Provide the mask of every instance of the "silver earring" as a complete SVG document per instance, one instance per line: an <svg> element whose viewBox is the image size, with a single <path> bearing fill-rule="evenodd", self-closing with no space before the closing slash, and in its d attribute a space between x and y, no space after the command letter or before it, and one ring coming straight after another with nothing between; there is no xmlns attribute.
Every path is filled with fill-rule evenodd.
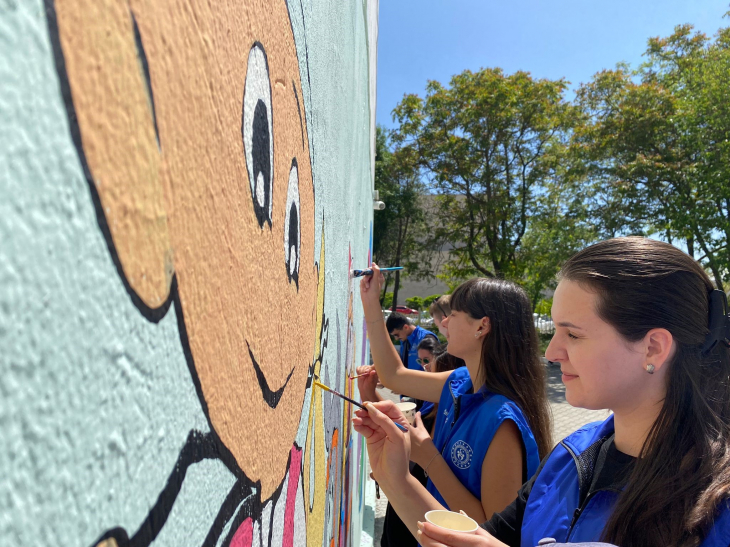
<svg viewBox="0 0 730 547"><path fill-rule="evenodd" d="M652 364L647 364L646 369L646 371L650 374L654 374L655 368L656 367Z"/></svg>
<svg viewBox="0 0 730 547"><path fill-rule="evenodd" d="M481 334L481 331L477 331L476 335L475 333L475 338L479 338Z"/></svg>

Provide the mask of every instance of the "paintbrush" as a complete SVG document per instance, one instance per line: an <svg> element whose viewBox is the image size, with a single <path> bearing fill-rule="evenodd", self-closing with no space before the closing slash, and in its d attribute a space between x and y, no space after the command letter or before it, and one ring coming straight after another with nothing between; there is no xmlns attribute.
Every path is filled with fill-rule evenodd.
<svg viewBox="0 0 730 547"><path fill-rule="evenodd" d="M359 277L373 275L373 269L366 269L362 270L358 269L353 269L351 272L352 277ZM381 272L393 271L402 270L405 268L403 267L389 267L387 268L380 268Z"/></svg>
<svg viewBox="0 0 730 547"><path fill-rule="evenodd" d="M350 376L349 379L351 380L364 376L368 375L373 371L368 371L368 372L358 375L354 376Z"/></svg>
<svg viewBox="0 0 730 547"><path fill-rule="evenodd" d="M314 380L314 385L318 386L323 389L345 400L362 409L367 410L367 408L362 404L334 390L318 381ZM402 431L407 433L408 431L406 427L396 422L393 423Z"/></svg>

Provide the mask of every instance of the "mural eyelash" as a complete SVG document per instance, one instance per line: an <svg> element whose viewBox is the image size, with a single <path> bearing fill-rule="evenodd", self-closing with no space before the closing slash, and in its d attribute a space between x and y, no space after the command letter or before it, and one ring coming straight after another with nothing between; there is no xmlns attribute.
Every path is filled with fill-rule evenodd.
<svg viewBox="0 0 730 547"><path fill-rule="evenodd" d="M249 53L243 100L242 125L241 130L254 210L259 225L262 230L265 222L272 227L272 216L274 168L272 94L267 57L262 44L255 42Z"/></svg>

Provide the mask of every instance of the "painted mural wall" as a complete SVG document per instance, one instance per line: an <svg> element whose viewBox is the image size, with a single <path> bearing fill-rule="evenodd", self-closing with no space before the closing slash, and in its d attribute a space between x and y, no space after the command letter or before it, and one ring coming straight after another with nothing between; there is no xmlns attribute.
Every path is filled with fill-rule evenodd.
<svg viewBox="0 0 730 547"><path fill-rule="evenodd" d="M351 409L312 385L315 377L347 394L355 389L347 377L368 355L363 318L349 270L369 263L371 244L377 0L338 2L319 0L0 0L0 521L0 546L359 546L367 465L362 440L351 433Z"/></svg>

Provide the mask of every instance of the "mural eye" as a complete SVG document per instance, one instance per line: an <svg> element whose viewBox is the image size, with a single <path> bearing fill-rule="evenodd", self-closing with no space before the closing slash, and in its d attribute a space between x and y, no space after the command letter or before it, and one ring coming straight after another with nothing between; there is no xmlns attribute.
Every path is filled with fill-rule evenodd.
<svg viewBox="0 0 730 547"><path fill-rule="evenodd" d="M254 210L261 229L267 221L271 229L272 219L273 166L272 95L266 54L261 44L257 42L250 50L243 99L242 136Z"/></svg>
<svg viewBox="0 0 730 547"><path fill-rule="evenodd" d="M300 262L300 246L301 242L300 223L300 204L298 186L299 182L298 175L298 169L296 159L293 159L288 184L284 237L285 262L287 270L287 274L290 284L293 280L298 288L298 274Z"/></svg>

